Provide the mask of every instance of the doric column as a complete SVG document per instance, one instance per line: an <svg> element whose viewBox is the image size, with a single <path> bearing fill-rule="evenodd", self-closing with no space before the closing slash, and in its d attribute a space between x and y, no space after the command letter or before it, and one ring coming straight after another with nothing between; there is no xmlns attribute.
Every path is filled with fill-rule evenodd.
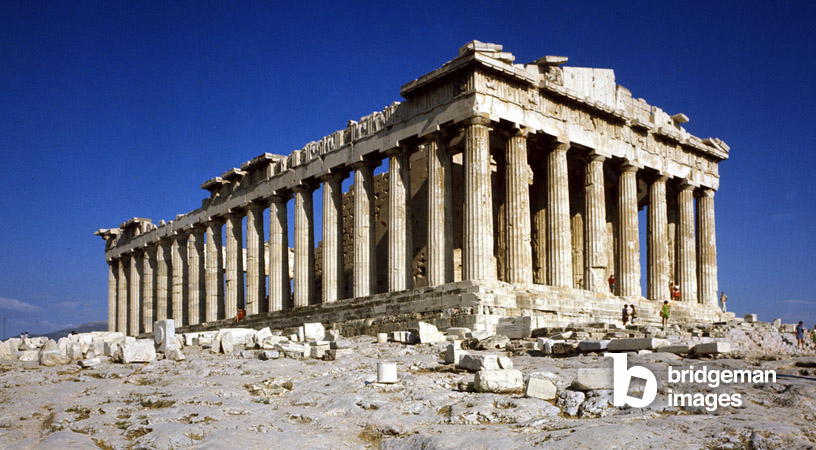
<svg viewBox="0 0 816 450"><path fill-rule="evenodd" d="M225 288L225 317L230 318L235 317L239 306L243 307L244 292L243 256L242 215L239 211L232 211L226 215L226 225L225 229L226 239L226 250L227 254L226 259Z"/></svg>
<svg viewBox="0 0 816 450"><path fill-rule="evenodd" d="M308 185L301 185L294 188L295 198L294 224L295 228L294 241L294 278L293 282L294 290L294 307L306 307L313 302L314 280L314 239L313 216L313 188Z"/></svg>
<svg viewBox="0 0 816 450"><path fill-rule="evenodd" d="M588 159L585 170L585 189L584 196L586 217L584 222L585 230L585 259L584 286L589 290L596 292L608 292L607 273L607 247L606 204L604 174L604 157L597 154L591 154Z"/></svg>
<svg viewBox="0 0 816 450"><path fill-rule="evenodd" d="M408 269L410 265L412 245L407 224L408 212L408 192L410 192L410 175L408 157L407 153L402 149L396 148L387 152L389 159L389 189L388 193L389 207L388 248L389 292L406 290L410 286L411 273Z"/></svg>
<svg viewBox="0 0 816 450"><path fill-rule="evenodd" d="M128 295L127 274L126 270L128 257L125 254L119 257L118 266L118 270L117 285L118 289L117 302L117 322L116 331L127 334L127 309Z"/></svg>
<svg viewBox="0 0 816 450"><path fill-rule="evenodd" d="M684 183L680 185L678 197L679 221L678 225L677 282L680 288L682 302L697 302L697 296L695 235L693 186Z"/></svg>
<svg viewBox="0 0 816 450"><path fill-rule="evenodd" d="M638 223L637 186L637 167L627 164L622 167L619 176L618 198L620 263L617 280L619 287L619 296L641 296L640 279L640 263Z"/></svg>
<svg viewBox="0 0 816 450"><path fill-rule="evenodd" d="M555 146L547 155L547 257L548 279L549 285L563 287L573 287L572 272L572 260L568 174L567 161L567 151L570 147L569 143L557 142Z"/></svg>
<svg viewBox="0 0 816 450"><path fill-rule="evenodd" d="M279 311L289 306L290 290L288 233L287 210L288 193L270 197L269 255L269 311Z"/></svg>
<svg viewBox="0 0 816 450"><path fill-rule="evenodd" d="M464 172L463 251L463 280L496 280L496 273L493 251L493 220L489 139L489 119L481 117L476 117L469 120L465 127Z"/></svg>
<svg viewBox="0 0 816 450"><path fill-rule="evenodd" d="M144 333L153 333L154 309L154 298L156 286L155 281L156 255L156 245L154 243L148 245L144 250L142 262L142 321Z"/></svg>
<svg viewBox="0 0 816 450"><path fill-rule="evenodd" d="M172 245L172 301L171 308L172 316L169 318L173 319L176 326L182 326L187 324L184 321L184 303L187 298L188 270L187 264L187 237L186 233L180 233L173 238Z"/></svg>
<svg viewBox="0 0 816 450"><path fill-rule="evenodd" d="M453 244L451 166L451 155L448 147L438 132L428 136L425 145L427 152L428 169L427 183L428 189L427 276L428 286L437 286L453 280Z"/></svg>
<svg viewBox="0 0 816 450"><path fill-rule="evenodd" d="M141 289L142 285L141 280L142 259L140 253L133 251L130 262L129 289L129 306L128 335L135 336L140 333L141 293Z"/></svg>
<svg viewBox="0 0 816 450"><path fill-rule="evenodd" d="M705 187L697 201L698 241L699 303L718 307L718 291L715 223L714 196L715 190Z"/></svg>
<svg viewBox="0 0 816 450"><path fill-rule="evenodd" d="M157 250L157 278L156 305L156 321L164 320L168 318L168 309L170 278L172 271L171 260L172 262L172 244L169 239L161 238Z"/></svg>
<svg viewBox="0 0 816 450"><path fill-rule="evenodd" d="M108 331L111 332L117 331L117 294L118 288L117 284L118 274L117 260L108 260L109 272L108 306Z"/></svg>
<svg viewBox="0 0 816 450"><path fill-rule="evenodd" d="M352 165L354 171L353 198L354 202L353 215L354 226L353 277L353 297L363 297L371 295L375 280L374 273L374 240L373 233L374 229L373 222L374 218L373 209L373 166L368 162L359 162Z"/></svg>
<svg viewBox="0 0 816 450"><path fill-rule="evenodd" d="M342 269L342 184L343 174L334 172L321 177L323 190L322 245L322 303L329 303L337 301L340 297L340 293L344 292L341 273Z"/></svg>
<svg viewBox="0 0 816 450"><path fill-rule="evenodd" d="M205 262L206 280L205 322L212 322L224 318L223 310L224 298L224 286L222 229L223 221L218 218L213 218L206 223L207 236L206 247L206 258Z"/></svg>
<svg viewBox="0 0 816 450"><path fill-rule="evenodd" d="M264 240L263 212L265 205L253 202L247 206L247 230L246 283L247 287L246 296L246 315L254 315L267 310L266 303Z"/></svg>
<svg viewBox="0 0 816 450"><path fill-rule="evenodd" d="M505 222L507 241L506 268L506 281L512 283L532 283L533 279L532 266L530 199L529 190L527 150L527 130L515 130L507 140L505 171L506 193L506 218Z"/></svg>
<svg viewBox="0 0 816 450"><path fill-rule="evenodd" d="M656 301L666 300L670 298L669 288L670 278L668 238L668 223L666 189L667 176L659 176L651 182L649 189L647 228L647 243L648 259L647 263L648 287L648 299Z"/></svg>
<svg viewBox="0 0 816 450"><path fill-rule="evenodd" d="M547 198L546 167L542 164L535 164L534 174L532 215L533 231L532 235L533 257L533 278L535 283L547 285Z"/></svg>
<svg viewBox="0 0 816 450"><path fill-rule="evenodd" d="M201 322L201 301L206 289L205 282L206 275L205 268L205 243L204 238L205 228L200 225L196 225L189 236L188 253L188 324L194 325Z"/></svg>

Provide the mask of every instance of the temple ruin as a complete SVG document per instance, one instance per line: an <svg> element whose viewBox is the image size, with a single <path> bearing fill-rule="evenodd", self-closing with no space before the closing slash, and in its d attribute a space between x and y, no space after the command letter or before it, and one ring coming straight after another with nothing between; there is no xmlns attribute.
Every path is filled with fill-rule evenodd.
<svg viewBox="0 0 816 450"><path fill-rule="evenodd" d="M682 113L671 115L615 84L613 70L566 66L566 57L545 56L529 64L514 64L514 56L499 45L472 41L460 49L457 58L401 87L401 101L284 156L265 153L200 185L209 194L199 208L156 226L150 219L134 218L115 228L96 231L104 240L109 272L108 329L134 335L152 332L153 321L171 318L186 331L225 327L242 307L248 324L284 328L320 321L351 334L398 330L422 320L441 327L460 326L489 330L516 317L527 316L535 327L618 321L623 303L638 305L643 323L659 323L658 308L670 295L670 282L680 285L680 301L671 301L673 322L718 321L725 317L718 305L714 196L719 184L718 163L728 157L729 147L717 138L699 139L681 127L690 119ZM321 242L315 246L314 193L322 190ZM640 245L646 245L646 293L641 288ZM342 181L352 176L352 188L344 194ZM640 227L646 227L646 242L640 242ZM293 224L287 220L287 209L294 208ZM294 227L292 250L289 240L289 228ZM645 208L645 225L637 213Z"/></svg>

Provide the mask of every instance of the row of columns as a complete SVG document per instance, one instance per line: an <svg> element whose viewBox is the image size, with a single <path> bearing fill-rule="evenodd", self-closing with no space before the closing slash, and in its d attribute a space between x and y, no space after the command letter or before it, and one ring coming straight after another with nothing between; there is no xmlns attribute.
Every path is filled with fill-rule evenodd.
<svg viewBox="0 0 816 450"><path fill-rule="evenodd" d="M321 177L323 196L322 294L318 301L315 290L313 193L318 183L309 181L190 229L109 263L109 324L132 335L152 331L152 321L171 318L184 325L233 317L244 300L247 315L339 300L344 290L342 272L342 182L346 171L331 172ZM556 139L546 152L546 183L536 183L535 205L531 205L527 141L525 130L506 131L504 178L506 186L504 280L513 283L535 283L566 287L574 287L567 154L570 146L567 138ZM477 116L464 124L464 181L462 278L466 280L496 280L489 120ZM677 278L685 301L697 301L698 277L702 301L716 305L716 248L714 230L713 190L703 189L698 205L696 234L692 186L683 185L678 196L678 227ZM453 234L451 152L441 131L423 137L419 145L427 151L428 215L427 281L430 286L453 282ZM404 147L386 151L389 164L388 290L397 291L411 287L412 248L408 227L409 153ZM604 157L591 153L586 160L583 198L585 262L583 288L600 291L605 287L608 250ZM353 178L353 297L365 297L375 292L373 170L377 163L365 160L352 164ZM637 167L625 163L618 172L617 208L619 240L618 295L640 296L637 181ZM649 185L648 232L648 298L656 300L669 297L669 265L666 177L658 177ZM294 196L294 264L293 301L290 305L287 202ZM263 209L270 208L268 255L264 253ZM244 284L242 218L247 215L246 280ZM267 261L269 269L268 285L263 284ZM221 250L226 239L226 262Z"/></svg>

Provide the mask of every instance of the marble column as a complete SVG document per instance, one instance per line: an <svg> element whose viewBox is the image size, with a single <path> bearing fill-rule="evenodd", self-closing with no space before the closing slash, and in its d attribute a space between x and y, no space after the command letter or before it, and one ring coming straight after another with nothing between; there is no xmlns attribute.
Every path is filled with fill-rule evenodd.
<svg viewBox="0 0 816 450"><path fill-rule="evenodd" d="M127 323L128 288L127 272L126 270L129 257L125 255L119 257L118 266L118 274L117 283L118 287L117 306L117 327L116 331L127 334L128 330Z"/></svg>
<svg viewBox="0 0 816 450"><path fill-rule="evenodd" d="M671 282L670 277L668 235L668 222L666 188L667 176L659 176L651 182L649 189L649 195L647 213L647 246L648 258L647 265L648 287L648 299L655 301L662 301L670 299L669 284Z"/></svg>
<svg viewBox="0 0 816 450"><path fill-rule="evenodd" d="M314 258L313 196L313 187L305 185L301 185L294 188L295 198L294 225L295 229L294 238L294 278L293 282L294 292L294 307L304 307L310 305L313 301L315 263Z"/></svg>
<svg viewBox="0 0 816 450"><path fill-rule="evenodd" d="M269 197L270 205L269 248L269 311L279 311L289 306L290 293L288 227L287 209L288 193Z"/></svg>
<svg viewBox="0 0 816 450"><path fill-rule="evenodd" d="M322 303L329 303L337 301L344 290L342 280L343 255L342 222L342 184L343 174L334 172L321 177L323 192L322 209L323 207L322 228Z"/></svg>
<svg viewBox="0 0 816 450"><path fill-rule="evenodd" d="M354 173L353 195L354 199L353 216L354 247L353 256L353 294L354 298L372 295L375 280L374 271L374 238L373 234L374 228L373 222L374 218L373 209L373 166L368 162L359 162L352 165Z"/></svg>
<svg viewBox="0 0 816 450"><path fill-rule="evenodd" d="M204 238L205 228L200 225L196 225L189 236L188 259L188 324L192 325L201 323L201 301L206 292L205 278L206 280L205 263L205 243Z"/></svg>
<svg viewBox="0 0 816 450"><path fill-rule="evenodd" d="M619 295L633 297L641 295L640 278L640 262L637 195L637 167L630 165L624 165L619 175L618 202L619 238L620 265L617 276L618 290Z"/></svg>
<svg viewBox="0 0 816 450"><path fill-rule="evenodd" d="M547 156L547 253L548 285L563 287L573 287L572 272L572 259L570 219L569 190L567 159L567 151L570 147L569 143L557 142Z"/></svg>
<svg viewBox="0 0 816 450"><path fill-rule="evenodd" d="M206 223L207 237L205 248L206 252L205 266L206 280L205 322L212 322L225 317L223 312L224 298L224 285L222 228L223 222L220 218L213 218Z"/></svg>
<svg viewBox="0 0 816 450"><path fill-rule="evenodd" d="M226 318L234 318L237 314L237 308L243 307L244 299L243 247L242 224L242 214L237 211L232 211L226 215L226 224L225 228L226 240L226 251L225 296L225 306L224 310Z"/></svg>
<svg viewBox="0 0 816 450"><path fill-rule="evenodd" d="M129 306L128 335L135 336L140 333L141 295L141 291L142 285L141 281L142 255L138 252L134 251L131 256L129 282Z"/></svg>
<svg viewBox="0 0 816 450"><path fill-rule="evenodd" d="M117 289L118 269L116 260L110 260L108 263L109 269L108 304L108 331L111 332L117 331Z"/></svg>
<svg viewBox="0 0 816 450"><path fill-rule="evenodd" d="M606 217L607 217L604 172L604 163L605 157L597 154L590 154L585 169L585 186L584 197L586 218L584 222L585 230L585 262L584 283L585 289L597 292L608 292L607 271L607 255L608 247Z"/></svg>
<svg viewBox="0 0 816 450"><path fill-rule="evenodd" d="M699 303L718 307L718 291L715 222L714 197L715 190L708 188L704 188L697 200L698 240L698 253Z"/></svg>
<svg viewBox="0 0 816 450"><path fill-rule="evenodd" d="M184 320L185 317L184 304L187 297L188 272L187 251L187 237L186 233L180 233L173 238L172 245L172 299L171 308L172 316L169 318L173 319L176 326L188 325Z"/></svg>
<svg viewBox="0 0 816 450"><path fill-rule="evenodd" d="M408 154L405 150L397 148L387 152L389 159L389 189L388 193L389 205L388 251L389 291L393 292L408 289L411 284L411 271L410 271L412 255L411 234L408 228L408 194L410 190L410 175Z"/></svg>
<svg viewBox="0 0 816 450"><path fill-rule="evenodd" d="M247 265L246 270L246 315L253 315L267 311L266 298L265 262L264 247L264 236L263 213L266 205L253 202L247 206L246 240L247 252L246 261Z"/></svg>
<svg viewBox="0 0 816 450"><path fill-rule="evenodd" d="M153 333L154 309L154 300L156 285L155 279L156 257L156 245L154 243L147 246L144 251L142 262L143 262L142 271L142 325L145 333Z"/></svg>
<svg viewBox="0 0 816 450"><path fill-rule="evenodd" d="M677 282L680 288L682 302L697 302L697 295L695 230L693 186L684 183L679 187L678 202L679 216L678 221Z"/></svg>
<svg viewBox="0 0 816 450"><path fill-rule="evenodd" d="M493 251L494 246L492 198L489 137L489 118L476 117L469 120L465 128L465 141L463 162L464 166L464 200L463 223L463 280L496 280L496 272Z"/></svg>
<svg viewBox="0 0 816 450"><path fill-rule="evenodd" d="M507 238L506 270L505 280L510 283L533 283L532 261L530 200L528 174L527 145L527 132L523 130L515 130L507 140L505 171L506 193L506 208L505 233Z"/></svg>
<svg viewBox="0 0 816 450"><path fill-rule="evenodd" d="M172 258L172 242L168 239L164 238L159 241L157 249L157 267L156 316L157 321L168 319L168 303L170 291L169 289L170 283L170 277L172 273L172 268L171 264Z"/></svg>
<svg viewBox="0 0 816 450"><path fill-rule="evenodd" d="M545 285L548 283L547 276L547 198L546 167L542 164L537 164L534 172L532 216L533 230L532 236L533 258L533 275L534 283Z"/></svg>
<svg viewBox="0 0 816 450"><path fill-rule="evenodd" d="M428 171L427 183L428 191L427 272L427 278L428 286L437 286L453 281L453 225L452 216L451 155L448 147L438 132L428 136L425 145L427 151Z"/></svg>

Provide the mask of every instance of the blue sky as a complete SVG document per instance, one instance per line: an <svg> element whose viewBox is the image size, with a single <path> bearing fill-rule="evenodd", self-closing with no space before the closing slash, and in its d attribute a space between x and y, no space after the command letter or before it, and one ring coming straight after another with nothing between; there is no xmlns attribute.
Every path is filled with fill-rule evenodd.
<svg viewBox="0 0 816 450"><path fill-rule="evenodd" d="M816 178L813 174L816 36L810 29L816 6L805 2L760 3L574 2L507 3L470 1L354 4L298 2L4 2L0 3L0 214L0 316L7 318L7 334L45 332L107 317L107 274L102 240L92 234L97 228L114 227L133 216L168 220L197 208L205 194L199 184L264 152L285 154L399 99L400 86L456 57L458 48L472 39L500 43L522 64L546 55L568 55L569 65L615 69L617 83L670 113L683 112L692 119L685 127L698 137L719 137L731 145L731 158L720 165L721 187L716 196L720 284L730 297L728 306L739 314L758 312L761 319L816 322L814 290Z"/></svg>

